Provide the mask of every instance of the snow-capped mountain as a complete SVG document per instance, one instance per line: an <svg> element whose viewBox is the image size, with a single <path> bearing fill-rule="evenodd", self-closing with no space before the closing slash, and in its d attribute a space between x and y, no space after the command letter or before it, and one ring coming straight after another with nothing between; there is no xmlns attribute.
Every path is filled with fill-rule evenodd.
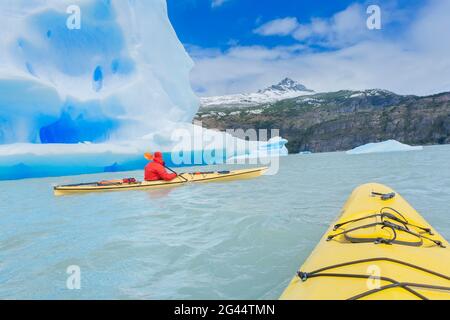
<svg viewBox="0 0 450 320"><path fill-rule="evenodd" d="M314 91L307 88L303 85L289 78L285 78L280 82L265 89L260 90L256 93L240 94L201 98L201 107L249 107L261 104L275 102L286 99L300 97L298 96L310 95L315 93Z"/></svg>

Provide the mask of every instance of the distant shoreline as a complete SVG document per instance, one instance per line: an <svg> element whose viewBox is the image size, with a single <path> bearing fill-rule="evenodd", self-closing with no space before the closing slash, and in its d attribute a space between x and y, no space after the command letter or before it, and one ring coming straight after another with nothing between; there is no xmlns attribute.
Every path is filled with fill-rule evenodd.
<svg viewBox="0 0 450 320"><path fill-rule="evenodd" d="M223 131L229 129L279 129L281 136L289 141L287 146L290 153L298 153L302 151L321 152L346 151L368 143L388 140L392 139L413 146L438 145L450 144L450 92L425 97L413 96L403 96L384 90L368 90L364 91L342 91L304 96L256 106L228 106L201 108L195 117L195 121L201 121L206 128Z"/></svg>

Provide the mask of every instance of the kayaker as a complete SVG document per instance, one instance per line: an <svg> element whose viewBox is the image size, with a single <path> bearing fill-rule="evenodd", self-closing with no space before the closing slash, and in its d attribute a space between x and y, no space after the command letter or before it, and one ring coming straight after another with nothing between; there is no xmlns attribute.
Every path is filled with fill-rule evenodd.
<svg viewBox="0 0 450 320"><path fill-rule="evenodd" d="M145 158L151 162L146 165L145 170L145 181L156 181L160 180L169 181L174 180L177 176L177 174L167 172L165 167L165 163L162 156L162 152L155 152L153 156L148 153L145 154Z"/></svg>

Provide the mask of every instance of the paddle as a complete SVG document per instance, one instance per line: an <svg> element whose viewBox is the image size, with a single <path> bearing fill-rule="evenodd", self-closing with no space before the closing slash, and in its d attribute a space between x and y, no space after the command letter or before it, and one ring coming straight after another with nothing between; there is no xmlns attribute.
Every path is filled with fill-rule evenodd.
<svg viewBox="0 0 450 320"><path fill-rule="evenodd" d="M175 174L179 177L183 179L185 182L189 182L184 176L180 175L176 172L170 168L165 165L164 166L165 168Z"/></svg>
<svg viewBox="0 0 450 320"><path fill-rule="evenodd" d="M180 175L175 171L168 167L164 164L163 165L164 167L171 172L175 174L186 182L189 182L186 178L181 175ZM144 156L147 160L152 161L154 160L154 156L150 153L146 153Z"/></svg>

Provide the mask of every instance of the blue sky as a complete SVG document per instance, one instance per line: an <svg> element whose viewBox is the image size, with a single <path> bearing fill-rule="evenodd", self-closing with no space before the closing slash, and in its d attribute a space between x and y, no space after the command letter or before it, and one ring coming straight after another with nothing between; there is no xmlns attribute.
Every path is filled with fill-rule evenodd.
<svg viewBox="0 0 450 320"><path fill-rule="evenodd" d="M449 59L442 53L449 54L449 47L443 43L449 41L439 30L449 30L450 24L445 16L450 8L449 1L429 0L380 0L376 1L324 0L167 0L170 19L179 37L196 64L191 76L193 89L200 95L218 95L254 91L289 76L318 91L327 91L345 89L383 88L401 93L424 94L450 90L450 80L446 80L444 70L429 65L425 60L438 58L443 61L442 66L450 70ZM365 10L372 5L378 5L381 11L382 30L368 30L366 20L370 17Z"/></svg>
<svg viewBox="0 0 450 320"><path fill-rule="evenodd" d="M220 6L212 7L212 0L168 0L170 19L180 39L183 43L196 45L204 47L219 47L223 49L229 47L229 44L237 41L242 45L251 45L258 44L270 46L293 43L294 39L287 39L271 37L259 37L252 31L258 26L273 19L294 16L301 20L308 20L312 16L329 16L338 11L343 10L354 1L344 0L335 1L325 0L306 1L284 0L227 0Z"/></svg>

